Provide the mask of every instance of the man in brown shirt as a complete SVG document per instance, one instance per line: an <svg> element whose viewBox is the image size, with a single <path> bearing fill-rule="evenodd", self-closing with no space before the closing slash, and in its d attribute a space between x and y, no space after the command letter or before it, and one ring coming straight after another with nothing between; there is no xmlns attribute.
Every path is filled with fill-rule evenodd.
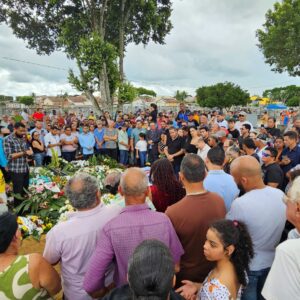
<svg viewBox="0 0 300 300"><path fill-rule="evenodd" d="M203 282L205 278L213 267L212 263L207 261L203 253L203 247L206 240L206 234L210 224L216 220L225 218L226 211L224 201L218 194L206 191L203 186L203 181L206 174L205 165L202 159L195 154L187 154L184 158L181 164L179 176L186 190L186 196L181 200L167 209L166 212L172 223L180 240L185 252L181 258L180 267L180 271L177 275L177 286L181 286L181 280L190 280L194 282Z"/></svg>

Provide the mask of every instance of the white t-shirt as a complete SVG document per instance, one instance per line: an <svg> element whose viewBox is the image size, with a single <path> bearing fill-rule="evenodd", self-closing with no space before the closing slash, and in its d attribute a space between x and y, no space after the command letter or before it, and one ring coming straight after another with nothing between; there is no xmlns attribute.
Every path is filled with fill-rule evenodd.
<svg viewBox="0 0 300 300"><path fill-rule="evenodd" d="M241 134L240 128L241 130L241 126L245 124L249 124L251 127L250 131L252 131L254 129L252 124L248 121L240 122L242 121L238 121L235 123L235 127Z"/></svg>
<svg viewBox="0 0 300 300"><path fill-rule="evenodd" d="M53 136L52 133L47 133L44 139L45 141L45 146L47 149L47 156L48 156L52 157L52 153L51 149L52 149L58 153L58 156L61 156L61 151L60 146L57 146L49 148L48 147L49 144L56 144L60 142L60 137L57 135Z"/></svg>
<svg viewBox="0 0 300 300"><path fill-rule="evenodd" d="M143 152L147 151L147 142L144 140L139 140L136 144L135 149L139 150L139 151Z"/></svg>
<svg viewBox="0 0 300 300"><path fill-rule="evenodd" d="M204 160L204 162L207 157L208 151L212 148L208 145L206 143L202 150L200 149L198 149L197 154L199 156Z"/></svg>
<svg viewBox="0 0 300 300"><path fill-rule="evenodd" d="M287 300L294 299L292 300L300 299L300 239L292 239L284 242L277 247L274 261L262 291L262 295L268 300Z"/></svg>
<svg viewBox="0 0 300 300"><path fill-rule="evenodd" d="M271 267L275 254L275 249L279 242L283 231L286 219L286 207L282 200L284 195L282 191L269 186L264 187L266 188L253 190L238 198L233 201L230 210L227 214L226 218L228 219L242 221L247 225L253 243L255 255L250 264L250 271L257 271Z"/></svg>

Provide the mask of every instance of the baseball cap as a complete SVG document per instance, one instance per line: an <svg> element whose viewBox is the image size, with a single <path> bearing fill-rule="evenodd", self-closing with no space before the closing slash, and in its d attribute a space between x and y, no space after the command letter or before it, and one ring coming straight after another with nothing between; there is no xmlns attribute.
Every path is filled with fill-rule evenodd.
<svg viewBox="0 0 300 300"><path fill-rule="evenodd" d="M248 114L246 112L242 111L238 113L240 114L239 115L247 116L246 115Z"/></svg>

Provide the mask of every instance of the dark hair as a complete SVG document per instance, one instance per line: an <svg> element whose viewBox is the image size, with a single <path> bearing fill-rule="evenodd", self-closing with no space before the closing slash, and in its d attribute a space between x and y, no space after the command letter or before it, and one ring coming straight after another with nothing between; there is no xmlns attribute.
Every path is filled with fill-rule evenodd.
<svg viewBox="0 0 300 300"><path fill-rule="evenodd" d="M140 134L139 132L139 137L141 137L145 139L146 137L145 133L141 132Z"/></svg>
<svg viewBox="0 0 300 300"><path fill-rule="evenodd" d="M243 126L248 130L250 131L251 130L251 126L248 124L246 123L241 125Z"/></svg>
<svg viewBox="0 0 300 300"><path fill-rule="evenodd" d="M197 155L192 153L187 155L186 154L181 163L180 170L180 171L188 182L193 183L201 182L204 180L205 176L205 165L204 161Z"/></svg>
<svg viewBox="0 0 300 300"><path fill-rule="evenodd" d="M230 118L228 121L228 123L236 123L236 122L234 118Z"/></svg>
<svg viewBox="0 0 300 300"><path fill-rule="evenodd" d="M298 138L298 134L296 132L292 131L287 131L283 136L285 137L286 136L290 138L290 139L297 140Z"/></svg>
<svg viewBox="0 0 300 300"><path fill-rule="evenodd" d="M247 227L244 223L239 221L225 220L220 220L213 223L209 228L215 231L221 240L225 249L232 244L235 248L235 249L230 258L230 260L234 266L237 277L240 284L245 287L247 284L247 276L246 274L249 270L249 264L254 255L253 245L252 240L248 231Z"/></svg>
<svg viewBox="0 0 300 300"><path fill-rule="evenodd" d="M70 131L71 129L72 131L71 126L68 125L64 127L64 130L70 129Z"/></svg>
<svg viewBox="0 0 300 300"><path fill-rule="evenodd" d="M157 186L158 190L172 197L173 198L178 198L178 194L183 190L181 183L177 180L173 167L171 163L168 159L164 158L162 158L157 160L152 164L149 176L152 181L153 185Z"/></svg>
<svg viewBox="0 0 300 300"><path fill-rule="evenodd" d="M17 219L15 215L10 213L11 212L6 212L0 215L0 253L4 253L8 248L18 228L18 226Z"/></svg>
<svg viewBox="0 0 300 300"><path fill-rule="evenodd" d="M19 127L25 128L25 125L24 124L20 122L16 122L14 126L14 130L15 129L21 128Z"/></svg>
<svg viewBox="0 0 300 300"><path fill-rule="evenodd" d="M160 241L156 240L145 240L137 247L129 259L128 264L128 281L133 294L133 300L166 300L172 288L175 271L174 261L168 247Z"/></svg>
<svg viewBox="0 0 300 300"><path fill-rule="evenodd" d="M272 157L275 158L277 157L278 153L277 149L276 149L273 147L267 147L263 150L265 151L269 151L270 152Z"/></svg>
<svg viewBox="0 0 300 300"><path fill-rule="evenodd" d="M207 157L211 163L215 165L222 166L224 162L225 158L225 154L224 150L220 147L214 147L210 149L207 154Z"/></svg>
<svg viewBox="0 0 300 300"><path fill-rule="evenodd" d="M283 136L277 136L275 139L275 141L279 139L283 141L284 141L284 140Z"/></svg>
<svg viewBox="0 0 300 300"><path fill-rule="evenodd" d="M202 126L198 129L200 130L204 130L208 132L209 130L207 126Z"/></svg>
<svg viewBox="0 0 300 300"><path fill-rule="evenodd" d="M257 148L253 139L251 138L246 138L242 140L242 145L244 145L249 149L253 149L255 150Z"/></svg>
<svg viewBox="0 0 300 300"><path fill-rule="evenodd" d="M157 111L157 105L155 103L151 103L150 106L153 108L155 108L153 109Z"/></svg>
<svg viewBox="0 0 300 300"><path fill-rule="evenodd" d="M271 120L269 119L273 120L274 123L276 123L276 118L274 117L269 117L268 120Z"/></svg>

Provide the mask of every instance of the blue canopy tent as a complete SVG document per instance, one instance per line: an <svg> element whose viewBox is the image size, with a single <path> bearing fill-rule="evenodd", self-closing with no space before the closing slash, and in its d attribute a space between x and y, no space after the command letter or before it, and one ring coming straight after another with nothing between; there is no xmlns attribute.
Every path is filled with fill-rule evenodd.
<svg viewBox="0 0 300 300"><path fill-rule="evenodd" d="M269 110L283 110L287 109L287 106L286 106L282 104L270 104L266 106L266 109Z"/></svg>

